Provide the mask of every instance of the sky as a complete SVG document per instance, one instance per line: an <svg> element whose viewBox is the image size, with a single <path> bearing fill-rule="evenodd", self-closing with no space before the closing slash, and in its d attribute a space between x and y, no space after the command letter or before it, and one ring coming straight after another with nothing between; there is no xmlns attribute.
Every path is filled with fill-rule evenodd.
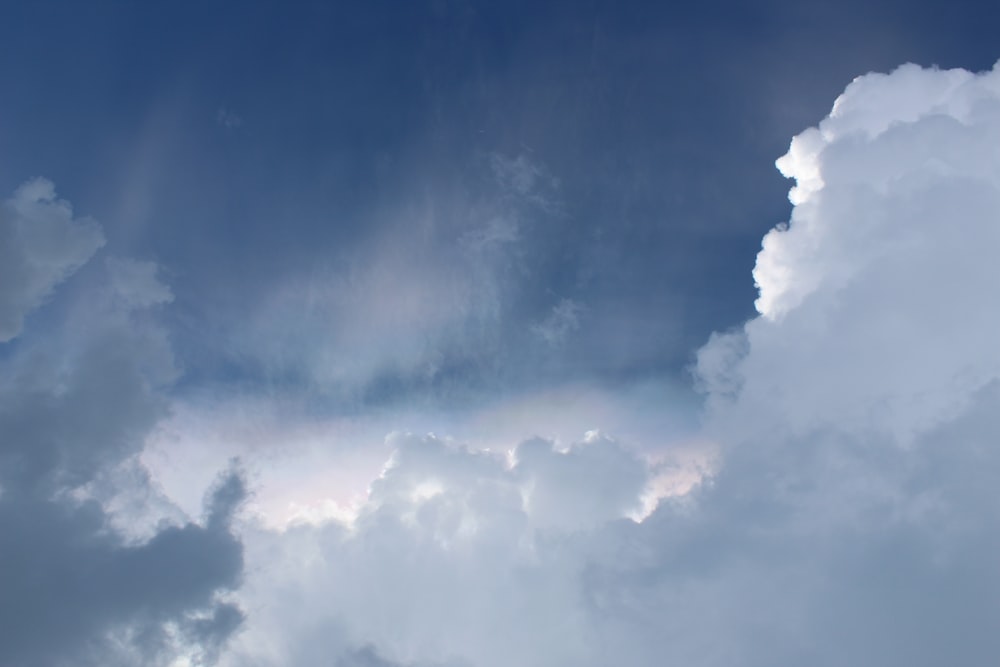
<svg viewBox="0 0 1000 667"><path fill-rule="evenodd" d="M999 501L1000 367L996 253L1000 235L1000 69L988 2L731 2L696 3L431 0L354 2L39 2L0 2L0 665L388 667L790 666L991 664L1000 649Z"/></svg>

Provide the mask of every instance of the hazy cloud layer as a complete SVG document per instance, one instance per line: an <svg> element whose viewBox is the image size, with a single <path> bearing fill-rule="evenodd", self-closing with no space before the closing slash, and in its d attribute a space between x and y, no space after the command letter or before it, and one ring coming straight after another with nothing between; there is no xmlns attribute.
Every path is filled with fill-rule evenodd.
<svg viewBox="0 0 1000 667"><path fill-rule="evenodd" d="M890 74L863 76L850 85L821 126L797 137L779 167L797 180L790 223L767 235L756 268L761 316L736 331L715 336L698 354L697 380L709 399L705 428L722 449L720 465L688 494L661 498L656 510L639 522L631 519L664 470L629 448L596 433L564 452L539 439L521 444L512 454L472 451L437 437L392 436L396 454L354 519L246 533L253 574L240 594L250 616L226 664L552 666L687 664L704 666L988 664L1000 649L993 622L1000 616L997 525L1000 509L993 486L1000 473L1000 402L993 252L997 246L1000 174L993 148L1000 123L1000 73L945 72L906 66Z"/></svg>
<svg viewBox="0 0 1000 667"><path fill-rule="evenodd" d="M438 389L492 381L502 372L498 367L520 363L526 348L539 342L522 323L524 304L540 309L563 308L536 283L547 258L536 246L540 231L560 213L557 183L544 167L526 156L490 155L480 159L474 186L445 188L404 205L387 205L372 216L373 229L368 237L348 249L339 249L324 260L310 263L307 271L297 268L265 287L249 318L237 312L227 324L225 348L230 348L237 365L261 369L267 378L286 379L317 394L376 405L422 392L430 397ZM566 338L576 327L573 308L545 326L548 338Z"/></svg>

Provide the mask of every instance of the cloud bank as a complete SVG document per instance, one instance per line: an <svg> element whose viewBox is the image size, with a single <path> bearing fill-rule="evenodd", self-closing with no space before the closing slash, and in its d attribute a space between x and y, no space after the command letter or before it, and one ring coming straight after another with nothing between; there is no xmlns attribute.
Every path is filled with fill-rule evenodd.
<svg viewBox="0 0 1000 667"><path fill-rule="evenodd" d="M704 666L989 664L1000 651L994 620L1000 617L998 502L1000 407L996 249L1000 230L1000 165L995 148L1000 130L1000 69L979 74L907 66L887 75L871 74L853 81L820 125L797 136L778 167L795 182L791 220L766 236L755 268L760 316L735 331L716 335L698 352L696 377L707 398L705 430L720 446L721 462L686 494L654 493L662 469L635 450L597 434L563 452L537 439L519 445L512 456L473 451L436 437L392 436L396 454L352 521L334 520L276 531L260 528L245 533L252 573L239 594L249 618L223 664L527 667L684 664ZM660 502L639 522L635 510L652 491Z"/></svg>

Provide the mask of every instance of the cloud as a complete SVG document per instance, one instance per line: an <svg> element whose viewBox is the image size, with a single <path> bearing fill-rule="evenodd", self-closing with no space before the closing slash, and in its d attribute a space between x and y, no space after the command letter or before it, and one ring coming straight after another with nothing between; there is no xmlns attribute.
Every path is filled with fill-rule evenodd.
<svg viewBox="0 0 1000 667"><path fill-rule="evenodd" d="M708 477L658 501L640 522L632 519L664 468L636 450L596 433L565 449L535 438L508 452L472 450L440 437L396 434L388 442L396 453L352 519L249 531L245 541L252 572L238 595L248 614L245 629L222 661L229 665L467 665L477 667L689 664L701 667L875 664L889 666L989 663L1000 649L994 621L1000 616L996 483L1000 475L1000 355L993 339L1000 323L995 303L1000 172L994 148L1000 125L1000 70L977 74L905 66L891 74L862 76L849 86L822 125L797 137L779 166L797 181L791 220L766 236L756 267L760 316L733 331L714 335L698 353L696 377L707 399L704 433L716 441L721 459Z"/></svg>
<svg viewBox="0 0 1000 667"><path fill-rule="evenodd" d="M219 596L238 585L242 571L242 547L230 525L244 492L239 472L226 472L205 502L206 516L201 522L148 508L161 519L141 536L124 532L116 506L139 515L156 491L135 461L147 434L169 409L164 390L178 375L165 331L148 307L170 300L170 291L155 279L156 265L124 259L108 261L103 279L76 293L68 306L50 315L54 325L27 335L0 360L0 608L0 664L85 665L165 664L178 653L209 661L238 623L238 610ZM24 312L41 304L43 296L76 269L104 242L97 222L73 220L68 203L55 200L50 182L34 181L20 188L5 209L5 267L15 279L4 295L9 334L16 333Z"/></svg>
<svg viewBox="0 0 1000 667"><path fill-rule="evenodd" d="M998 616L995 592L1000 581L985 555L997 547L992 526L1000 508L984 479L1000 473L1000 454L994 441L1000 430L1000 354L991 338L1000 323L994 292L1000 276L993 254L1000 240L1000 160L992 148L1000 131L1000 67L980 74L906 66L888 75L871 74L852 81L821 125L799 135L777 165L797 182L790 195L794 208L789 222L766 235L754 273L759 288L758 317L737 331L715 336L698 354L697 375L708 396L708 427L724 445L724 465L704 500L704 511L733 529L721 545L727 552L767 553L768 562L746 561L759 576L788 575L773 603L797 610L796 635L801 645L783 638L778 646L797 651L802 662L895 664L984 663L998 646L982 619Z"/></svg>
<svg viewBox="0 0 1000 667"><path fill-rule="evenodd" d="M911 64L889 75L873 75L855 80L839 98L827 120L795 138L788 154L777 162L784 173L798 181L791 195L795 205L788 225L767 234L753 274L761 292L756 304L762 315L735 338L720 339L701 352L703 368L730 343L749 350L742 362L732 364L726 382L742 388L739 403L758 416L765 413L793 428L808 428L823 420L842 428L887 430L904 439L959 414L976 391L1000 376L1000 358L990 340L1000 321L999 310L990 306L989 288L1000 280L1000 266L991 255L1000 242L997 206L1000 202L1000 156L990 147L1000 132L997 70L978 75L958 70L923 70Z"/></svg>
<svg viewBox="0 0 1000 667"><path fill-rule="evenodd" d="M25 316L43 303L55 287L82 266L105 242L100 225L88 218L74 218L71 206L64 200L57 199L53 183L40 178L23 184L0 208L0 343L9 341L21 333Z"/></svg>
<svg viewBox="0 0 1000 667"><path fill-rule="evenodd" d="M651 470L640 458L614 441L594 433L565 451L556 451L549 442L533 439L516 448L512 463L504 454L469 450L436 437L393 434L389 441L396 452L353 523L329 522L318 526L302 525L283 532L261 531L248 537L248 559L260 558L258 576L251 575L243 592L246 608L256 608L228 663L319 665L332 663L426 665L560 664L567 659L584 657L600 617L580 608L578 581L588 567L587 557L602 549L603 535L625 531L636 524L625 516L640 504Z"/></svg>

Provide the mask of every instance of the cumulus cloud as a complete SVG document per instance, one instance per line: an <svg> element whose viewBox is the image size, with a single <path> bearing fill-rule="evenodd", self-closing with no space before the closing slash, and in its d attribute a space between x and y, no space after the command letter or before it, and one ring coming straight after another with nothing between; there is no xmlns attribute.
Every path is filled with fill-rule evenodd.
<svg viewBox="0 0 1000 667"><path fill-rule="evenodd" d="M995 299L1000 170L994 148L1000 124L1000 70L977 74L906 66L890 74L862 76L849 86L821 125L798 136L778 166L796 181L791 220L766 236L755 270L760 316L734 331L715 335L698 353L696 379L708 398L704 432L717 441L721 462L700 482L662 498L640 522L633 519L663 469L638 452L597 433L564 450L535 438L507 453L471 450L434 436L393 435L394 456L353 519L249 531L246 542L253 572L239 596L249 613L245 630L223 662L232 665L580 666L685 664L702 666L903 665L989 664L1000 651L994 620L1000 616L996 482L1000 475L1000 357L993 339L998 328Z"/></svg>
<svg viewBox="0 0 1000 667"><path fill-rule="evenodd" d="M128 505L155 494L148 478L133 464L149 431L169 410L163 391L177 375L167 336L147 307L170 300L169 290L157 281L155 265L127 260L109 260L103 281L80 293L79 300L53 314L54 326L30 334L0 360L0 606L0 663L7 665L98 665L165 664L178 654L210 661L237 624L241 613L219 595L237 586L242 570L242 546L231 530L232 517L244 493L241 475L227 472L207 499L204 521L164 519L139 538L121 531L113 500L125 494ZM12 281L2 283L7 340L19 331L24 312L39 306L50 290L86 261L104 241L97 222L73 220L69 204L55 199L51 183L35 180L20 188L4 209L3 269Z"/></svg>
<svg viewBox="0 0 1000 667"><path fill-rule="evenodd" d="M859 429L888 429L894 436L909 437L959 413L974 393L1000 375L1000 360L991 341L999 323L990 292L1000 279L1000 267L992 253L1000 244L1000 156L992 149L1000 132L1000 74L995 70L977 75L960 70L924 70L910 64L891 74L861 77L848 86L825 121L795 138L788 154L777 162L784 174L796 179L790 222L766 235L754 273L761 294L756 304L762 314L737 337L721 340L702 351L703 368L728 345L746 346L750 354L732 366L725 382L742 387L740 403L755 413L768 413L792 427L807 428L822 420Z"/></svg>
<svg viewBox="0 0 1000 667"><path fill-rule="evenodd" d="M871 74L852 81L822 124L797 136L777 166L795 181L792 218L766 236L753 273L760 289L759 316L737 331L714 337L698 354L697 374L709 398L709 427L726 446L724 465L705 506L769 532L773 556L808 577L809 594L789 593L781 601L796 605L810 626L796 629L830 665L862 660L879 664L983 663L996 651L996 641L981 620L1000 613L992 593L1000 581L983 555L997 548L991 527L1000 508L982 480L1000 473L1000 456L996 447L1000 358L992 336L999 324L994 292L1000 276L993 254L1000 240L1000 161L993 149L1000 129L1000 67L980 74L905 66L888 75ZM768 545L757 535L755 549Z"/></svg>
<svg viewBox="0 0 1000 667"><path fill-rule="evenodd" d="M596 433L565 451L555 450L550 442L535 440L519 445L510 461L504 454L469 450L434 436L390 435L395 454L381 477L373 483L367 501L351 524L333 521L317 526L304 525L279 533L263 531L248 538L249 558L260 557L261 569L248 580L244 593L248 607L256 609L228 664L258 661L262 664L439 665L563 664L567 660L584 660L601 617L587 609L577 580L587 575L588 559L605 546L599 535L628 532L636 524L625 516L639 504L650 477L649 467L631 451Z"/></svg>
<svg viewBox="0 0 1000 667"><path fill-rule="evenodd" d="M25 316L40 305L51 293L54 287L80 268L105 242L100 225L88 218L74 218L70 203L56 197L54 186L50 181L39 178L23 184L0 207L0 343L11 340L21 332Z"/></svg>

